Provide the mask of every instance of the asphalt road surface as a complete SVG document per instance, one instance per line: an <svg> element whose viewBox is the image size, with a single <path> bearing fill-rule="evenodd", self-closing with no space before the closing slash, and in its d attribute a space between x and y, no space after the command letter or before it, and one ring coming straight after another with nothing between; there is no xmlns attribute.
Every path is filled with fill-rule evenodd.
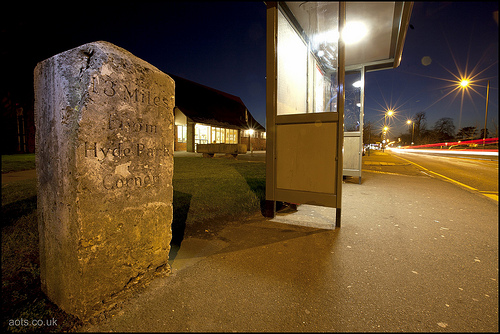
<svg viewBox="0 0 500 334"><path fill-rule="evenodd" d="M393 150L390 152L402 160L412 164L423 172L435 176L440 177L467 189L478 192L486 196L498 201L498 157L476 156L457 156L433 154L415 153L406 152L403 150Z"/></svg>

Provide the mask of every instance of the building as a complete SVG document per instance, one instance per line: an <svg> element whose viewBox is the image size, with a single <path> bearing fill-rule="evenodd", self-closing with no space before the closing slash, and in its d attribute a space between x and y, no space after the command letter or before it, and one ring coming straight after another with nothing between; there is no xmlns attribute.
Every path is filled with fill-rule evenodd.
<svg viewBox="0 0 500 334"><path fill-rule="evenodd" d="M175 82L175 106L174 110L175 126L175 151L182 151L195 152L197 144L221 143L234 144L246 144L248 150L266 150L266 135L265 128L255 120L239 97L202 85L175 75L169 74Z"/></svg>

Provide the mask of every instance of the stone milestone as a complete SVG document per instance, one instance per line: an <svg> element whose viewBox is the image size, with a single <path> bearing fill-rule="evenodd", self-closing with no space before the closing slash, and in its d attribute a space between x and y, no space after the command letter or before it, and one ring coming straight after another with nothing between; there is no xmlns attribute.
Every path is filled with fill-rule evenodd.
<svg viewBox="0 0 500 334"><path fill-rule="evenodd" d="M56 55L38 64L34 72L36 135L36 156L38 191L38 218L40 242L40 271L42 288L49 298L65 311L81 318L91 317L111 307L118 296L122 296L138 282L148 282L158 271L169 272L168 257L171 239L172 207L174 81L169 76L125 50L107 42L100 41L87 44Z"/></svg>

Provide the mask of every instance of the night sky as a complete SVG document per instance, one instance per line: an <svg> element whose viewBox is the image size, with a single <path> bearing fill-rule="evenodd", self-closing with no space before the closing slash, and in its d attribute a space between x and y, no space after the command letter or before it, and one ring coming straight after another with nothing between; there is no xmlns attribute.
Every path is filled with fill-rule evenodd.
<svg viewBox="0 0 500 334"><path fill-rule="evenodd" d="M408 29L401 63L399 68L368 73L366 78L365 95L365 123L370 120L382 128L384 111L388 107L396 109L396 117L391 122L390 134L396 136L402 131L407 131L406 120L419 112L426 112L427 128L431 130L436 121L444 116L452 118L457 131L464 126L477 126L481 130L484 126L487 80L490 79L490 94L488 112L488 130L491 135L494 129L493 121L498 124L498 2L415 2L410 22L413 27ZM456 90L458 78L467 75L472 77L472 90L465 94L462 102L462 90ZM493 18L496 10L496 20Z"/></svg>
<svg viewBox="0 0 500 334"><path fill-rule="evenodd" d="M32 73L36 63L56 54L89 42L105 40L125 49L162 70L240 97L259 123L265 126L266 24L266 5L262 2L121 2L114 4L100 2L68 3L67 8L59 5L36 4L10 5L3 11L1 29L2 95L7 89L15 99L31 98L32 94ZM490 98L488 112L488 128L491 133L494 129L493 122L498 123L498 2L416 2L414 6L404 48L402 61L399 68L368 73L366 77L365 106L365 124L369 121L376 127L382 127L385 109L396 109L396 117L391 120L390 134L398 135L402 131L407 131L406 120L418 112L425 111L427 118L427 127L431 128L437 120L443 117L453 117L455 127L473 126L484 127L486 80L490 80ZM466 73L479 81L462 100L460 89L454 92L456 77Z"/></svg>

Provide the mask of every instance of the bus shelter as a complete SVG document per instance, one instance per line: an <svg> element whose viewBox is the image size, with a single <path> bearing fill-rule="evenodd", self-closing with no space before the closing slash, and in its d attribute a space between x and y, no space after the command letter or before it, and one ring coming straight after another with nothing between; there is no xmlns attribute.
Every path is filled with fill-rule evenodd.
<svg viewBox="0 0 500 334"><path fill-rule="evenodd" d="M267 2L266 111L267 144L266 167L266 216L275 217L276 201L324 206L336 208L336 227L340 227L342 186L343 175L361 176L364 81L364 75L368 71L397 67L401 60L402 50L412 8L412 2Z"/></svg>

